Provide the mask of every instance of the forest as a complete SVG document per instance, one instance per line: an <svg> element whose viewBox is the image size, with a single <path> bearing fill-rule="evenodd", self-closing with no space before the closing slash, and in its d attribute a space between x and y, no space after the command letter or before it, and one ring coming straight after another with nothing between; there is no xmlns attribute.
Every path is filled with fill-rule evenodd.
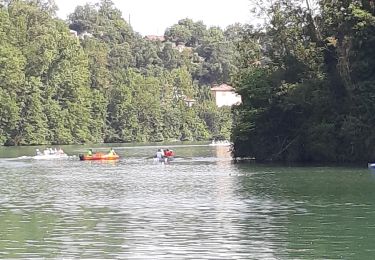
<svg viewBox="0 0 375 260"><path fill-rule="evenodd" d="M264 24L258 28L249 27L237 47L241 58L234 85L242 96L243 104L233 109L234 123L232 131L233 151L234 157L253 158L262 162L302 162L315 163L320 162L347 163L370 162L375 160L375 7L374 0L321 0L317 1L307 0L281 0L277 1L258 1L254 13L264 18Z"/></svg>
<svg viewBox="0 0 375 260"><path fill-rule="evenodd" d="M232 61L238 56L235 41L239 41L236 32L241 25L230 26L225 30L218 27L208 27L200 21L196 22L186 18L167 28L161 40L143 36L133 30L130 24L123 18L122 14L110 0L102 0L98 3L78 6L65 22L56 17L57 7L53 0L0 0L0 145L11 145L74 144L109 142L153 142L177 140L183 141L221 139L229 139L232 122L231 108L227 107L217 108L209 89L215 84L228 83L237 68ZM194 106L188 106L185 100L195 100Z"/></svg>

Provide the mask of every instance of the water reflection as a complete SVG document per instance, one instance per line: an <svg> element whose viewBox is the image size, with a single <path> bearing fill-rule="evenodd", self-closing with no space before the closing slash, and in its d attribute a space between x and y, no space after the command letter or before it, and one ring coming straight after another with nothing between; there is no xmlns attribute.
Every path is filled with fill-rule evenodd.
<svg viewBox="0 0 375 260"><path fill-rule="evenodd" d="M279 206L266 214L268 216L276 216L271 233L276 234L277 239L283 241L284 252L278 254L278 258L283 257L289 259L353 259L362 259L369 256L369 252L373 252L372 245L375 241L375 236L366 229L374 226L375 209L373 205L374 193L374 182L369 182L371 177L365 169L335 168L300 168L254 167L253 171L257 172L251 179L247 178L243 180L244 189L241 191L245 197L251 196L253 192L264 198L271 198ZM355 248L359 243L361 248L366 248L367 252Z"/></svg>

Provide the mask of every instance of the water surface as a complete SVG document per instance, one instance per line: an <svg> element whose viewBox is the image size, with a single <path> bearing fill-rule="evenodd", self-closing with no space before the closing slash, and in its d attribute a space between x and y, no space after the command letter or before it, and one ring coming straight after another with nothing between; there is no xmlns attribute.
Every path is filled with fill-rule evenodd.
<svg viewBox="0 0 375 260"><path fill-rule="evenodd" d="M179 157L169 164L155 164L151 158L158 147L151 146L112 145L122 158L117 162L82 162L75 156L86 151L88 147L78 146L62 147L70 155L76 155L66 160L43 161L31 159L36 147L10 148L0 148L0 251L0 258L99 258L150 259L372 259L375 252L375 176L364 167L284 167L249 164L236 164L232 162L227 147L214 147L206 145L180 145L173 147ZM109 148L98 145L94 149L105 152Z"/></svg>

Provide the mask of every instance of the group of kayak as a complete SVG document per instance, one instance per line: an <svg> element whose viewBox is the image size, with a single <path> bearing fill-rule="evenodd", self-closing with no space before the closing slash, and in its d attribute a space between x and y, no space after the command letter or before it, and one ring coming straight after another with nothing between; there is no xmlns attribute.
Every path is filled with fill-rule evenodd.
<svg viewBox="0 0 375 260"><path fill-rule="evenodd" d="M172 161L174 158L175 154L173 150L167 149L160 149L162 148L158 149L155 156L154 157L154 161L159 162L165 162Z"/></svg>
<svg viewBox="0 0 375 260"><path fill-rule="evenodd" d="M79 159L83 161L90 160L117 160L120 158L118 154L111 147L108 153L96 152L94 153L90 148L86 154L79 154ZM47 148L42 152L38 149L36 149L36 156L33 157L36 159L52 159L67 158L68 156L61 148L57 149ZM166 162L174 159L174 151L167 149L158 149L154 157L155 161Z"/></svg>

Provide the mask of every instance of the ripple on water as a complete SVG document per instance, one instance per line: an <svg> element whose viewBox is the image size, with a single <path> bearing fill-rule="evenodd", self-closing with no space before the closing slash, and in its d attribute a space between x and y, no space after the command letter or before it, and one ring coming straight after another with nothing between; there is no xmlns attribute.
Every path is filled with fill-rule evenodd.
<svg viewBox="0 0 375 260"><path fill-rule="evenodd" d="M145 157L131 157L115 162L81 162L77 160L61 160L52 162L27 160L23 161L0 161L0 221L3 225L0 234L1 257L33 258L113 258L138 259L323 259L325 255L321 248L332 247L337 255L354 256L343 250L350 240L358 240L359 236L350 224L354 221L360 229L375 230L375 223L368 222L368 216L374 215L373 204L351 200L343 201L332 199L331 194L318 195L317 191L305 187L298 174L288 172L280 174L277 168L244 168L231 162L230 158L214 157L210 156L192 156L188 159L180 158L169 164L156 164ZM357 213L348 214L354 208Z"/></svg>

